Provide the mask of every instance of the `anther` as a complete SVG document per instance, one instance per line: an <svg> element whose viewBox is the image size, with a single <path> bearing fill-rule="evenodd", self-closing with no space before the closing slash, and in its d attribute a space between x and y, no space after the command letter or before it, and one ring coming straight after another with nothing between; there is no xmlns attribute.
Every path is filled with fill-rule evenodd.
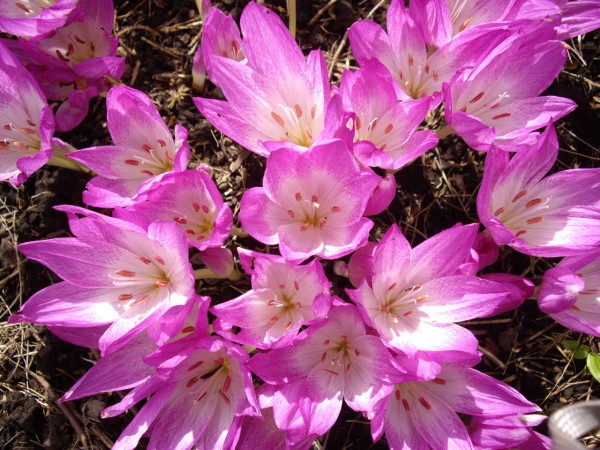
<svg viewBox="0 0 600 450"><path fill-rule="evenodd" d="M431 381L436 384L442 385L446 384L446 380L439 378L435 378Z"/></svg>
<svg viewBox="0 0 600 450"><path fill-rule="evenodd" d="M542 202L542 199L538 198L536 198L526 203L525 208L529 208L534 206Z"/></svg>
<svg viewBox="0 0 600 450"><path fill-rule="evenodd" d="M496 217L502 214L505 210L505 208L503 207L501 207L494 212L494 216L496 216Z"/></svg>
<svg viewBox="0 0 600 450"><path fill-rule="evenodd" d="M133 296L132 294L122 294L118 296L118 300L120 301L124 301L129 300L134 297Z"/></svg>
<svg viewBox="0 0 600 450"><path fill-rule="evenodd" d="M295 195L295 197L296 201L300 201L302 200L302 196L301 196L300 192L296 192Z"/></svg>
<svg viewBox="0 0 600 450"><path fill-rule="evenodd" d="M149 295L144 295L144 296L136 300L130 304L130 306L134 306L145 302L149 299Z"/></svg>
<svg viewBox="0 0 600 450"><path fill-rule="evenodd" d="M518 200L522 198L527 194L527 190L522 190L513 197L512 202L513 203L517 202Z"/></svg>
<svg viewBox="0 0 600 450"><path fill-rule="evenodd" d="M81 44L85 44L85 41L77 35L74 35L73 37L77 42Z"/></svg>
<svg viewBox="0 0 600 450"><path fill-rule="evenodd" d="M331 212L334 213L336 213L341 211L341 208L338 206L334 206L331 208Z"/></svg>
<svg viewBox="0 0 600 450"><path fill-rule="evenodd" d="M407 399L402 398L404 399L402 399L403 406L406 412L410 411L410 406L407 400Z"/></svg>
<svg viewBox="0 0 600 450"><path fill-rule="evenodd" d="M296 217L295 216L295 212L294 214L293 209L292 211L291 209L287 211L287 214L292 218Z"/></svg>
<svg viewBox="0 0 600 450"><path fill-rule="evenodd" d="M159 287L165 287L169 285L169 282L164 280L157 280L155 284Z"/></svg>
<svg viewBox="0 0 600 450"><path fill-rule="evenodd" d="M484 92L480 92L479 94L472 98L469 102L470 104L474 103L478 101L485 95Z"/></svg>
<svg viewBox="0 0 600 450"><path fill-rule="evenodd" d="M143 144L142 146L143 150L147 152L151 152L153 150L152 147L151 147L147 144Z"/></svg>
<svg viewBox="0 0 600 450"><path fill-rule="evenodd" d="M335 371L327 369L323 369L323 373L330 375L335 375L335 376L339 375L339 373Z"/></svg>
<svg viewBox="0 0 600 450"><path fill-rule="evenodd" d="M539 216L527 220L526 223L530 225L542 222L544 219L543 217L539 217Z"/></svg>
<svg viewBox="0 0 600 450"><path fill-rule="evenodd" d="M141 257L139 258L141 262L147 265L151 263L151 260L143 256L139 256Z"/></svg>
<svg viewBox="0 0 600 450"><path fill-rule="evenodd" d="M387 290L388 292L392 290L397 286L397 282L395 282L389 286Z"/></svg>
<svg viewBox="0 0 600 450"><path fill-rule="evenodd" d="M281 116L280 116L276 113L272 111L271 114L272 118L277 122L277 124L283 128L285 128L285 123Z"/></svg>
<svg viewBox="0 0 600 450"><path fill-rule="evenodd" d="M26 13L30 13L32 11L24 5L20 3L15 3L15 6L22 10Z"/></svg>
<svg viewBox="0 0 600 450"><path fill-rule="evenodd" d="M166 143L165 141L161 139L157 139L157 143L162 147L166 147Z"/></svg>
<svg viewBox="0 0 600 450"><path fill-rule="evenodd" d="M495 120L503 118L510 117L511 115L511 113L503 113L492 117L492 120Z"/></svg>
<svg viewBox="0 0 600 450"><path fill-rule="evenodd" d="M208 214L209 213L209 209L207 205L202 205L202 209L204 213Z"/></svg>
<svg viewBox="0 0 600 450"><path fill-rule="evenodd" d="M178 223L184 225L188 223L187 219L186 219L183 217L174 217L173 220Z"/></svg>
<svg viewBox="0 0 600 450"><path fill-rule="evenodd" d="M431 409L431 406L423 397L419 397L418 401L422 404L424 408L428 410Z"/></svg>
<svg viewBox="0 0 600 450"><path fill-rule="evenodd" d="M115 273L120 276L127 277L133 277L137 274L135 272L123 269L120 269L115 272Z"/></svg>
<svg viewBox="0 0 600 450"><path fill-rule="evenodd" d="M196 331L194 326L187 326L180 331L183 333L188 333ZM189 368L188 370L190 370Z"/></svg>
<svg viewBox="0 0 600 450"><path fill-rule="evenodd" d="M516 234L516 235L514 236L519 237L527 233L527 230L519 230Z"/></svg>
<svg viewBox="0 0 600 450"><path fill-rule="evenodd" d="M153 258L155 261L162 265L165 265L165 262L163 258L157 255L154 255Z"/></svg>
<svg viewBox="0 0 600 450"><path fill-rule="evenodd" d="M128 159L130 160L125 160L124 163L128 165L135 166L139 166L141 164L140 161L136 160L134 160Z"/></svg>
<svg viewBox="0 0 600 450"><path fill-rule="evenodd" d="M301 105L295 104L294 107L296 115L299 119L302 115L302 110L300 106Z"/></svg>
<svg viewBox="0 0 600 450"><path fill-rule="evenodd" d="M299 291L300 289L300 288L299 284L297 280L294 280L294 284L293 282L295 290Z"/></svg>
<svg viewBox="0 0 600 450"><path fill-rule="evenodd" d="M385 134L389 134L393 129L394 128L393 124L388 124L384 131Z"/></svg>

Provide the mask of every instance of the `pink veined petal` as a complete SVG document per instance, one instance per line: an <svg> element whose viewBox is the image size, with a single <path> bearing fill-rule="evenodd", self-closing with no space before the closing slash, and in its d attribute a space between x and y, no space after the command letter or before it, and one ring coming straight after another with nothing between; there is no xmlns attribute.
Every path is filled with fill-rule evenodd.
<svg viewBox="0 0 600 450"><path fill-rule="evenodd" d="M268 245L274 245L279 242L278 229L282 226L291 223L292 219L289 217L284 208L272 202L262 187L248 189L243 195L240 205L240 211L239 218L245 230L256 239Z"/></svg>
<svg viewBox="0 0 600 450"><path fill-rule="evenodd" d="M472 450L473 446L469 437L467 429L455 411L450 407L440 398L433 397L426 391L419 386L411 386L414 390L414 394L407 396L411 407L410 412L411 419L415 428L424 440L433 448L448 448L464 450Z"/></svg>
<svg viewBox="0 0 600 450"><path fill-rule="evenodd" d="M381 411L372 422L372 431L374 423L383 422L383 426L390 448L412 450L428 450L431 448L417 430L409 413L411 406L408 399L398 398L392 393L386 403L383 403ZM401 401L406 399L406 403Z"/></svg>
<svg viewBox="0 0 600 450"><path fill-rule="evenodd" d="M446 0L413 0L410 5L410 12L415 22L418 26L427 44L438 48L450 41L453 36L453 24L450 15L450 11Z"/></svg>
<svg viewBox="0 0 600 450"><path fill-rule="evenodd" d="M478 229L478 224L470 224L451 228L443 231L425 241L413 249L411 253L411 268L409 274L405 277L413 284L421 284L428 280L453 274L457 267L465 261L474 242Z"/></svg>
<svg viewBox="0 0 600 450"><path fill-rule="evenodd" d="M118 288L108 289L93 289L77 287L67 282L61 282L50 286L36 293L25 303L20 311L21 319L41 324L74 327L88 327L108 324L118 319L123 310L118 299L123 290Z"/></svg>
<svg viewBox="0 0 600 450"><path fill-rule="evenodd" d="M307 227L298 222L281 225L278 230L280 250L283 256L288 260L294 262L300 262L304 260L308 257L319 253L323 251L324 247L323 233L313 227Z"/></svg>
<svg viewBox="0 0 600 450"><path fill-rule="evenodd" d="M86 191L83 192L83 200L85 204L101 208L108 208L125 207L134 204L135 200L133 199L136 195L140 184L140 180L117 180L96 176L89 181L86 186Z"/></svg>
<svg viewBox="0 0 600 450"><path fill-rule="evenodd" d="M466 414L496 416L519 413L523 414L539 411L538 407L524 398L521 394L511 387L492 378L474 369L468 368L462 369L445 366L437 377L432 382L423 382L423 390L432 394L441 399L455 411Z"/></svg>
<svg viewBox="0 0 600 450"><path fill-rule="evenodd" d="M146 334L141 334L120 349L100 359L59 401L73 400L103 392L117 391L134 387L143 383L156 372L154 368L143 363L142 357L155 351L156 346Z"/></svg>
<svg viewBox="0 0 600 450"><path fill-rule="evenodd" d="M437 323L459 322L485 316L496 309L508 297L508 291L501 284L470 276L449 276L428 281L423 286L423 291L428 296L419 307L419 311L425 314Z"/></svg>

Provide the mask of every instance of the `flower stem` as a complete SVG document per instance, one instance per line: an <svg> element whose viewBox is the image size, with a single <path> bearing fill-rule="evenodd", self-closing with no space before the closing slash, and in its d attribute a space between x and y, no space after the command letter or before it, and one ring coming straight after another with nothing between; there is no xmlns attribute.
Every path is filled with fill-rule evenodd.
<svg viewBox="0 0 600 450"><path fill-rule="evenodd" d="M455 130L449 125L447 125L441 129L435 131L439 140L441 140L445 138L450 135L455 134Z"/></svg>
<svg viewBox="0 0 600 450"><path fill-rule="evenodd" d="M238 237L242 238L246 238L250 236L249 235L247 232L240 228L233 226L231 232L232 235Z"/></svg>
<svg viewBox="0 0 600 450"><path fill-rule="evenodd" d="M194 271L194 276L196 280L207 279L228 279L231 281L236 281L241 279L242 277L240 273L234 269L227 275L219 275L215 273L209 268L201 268Z"/></svg>
<svg viewBox="0 0 600 450"><path fill-rule="evenodd" d="M93 174L92 170L85 166L67 157L67 154L71 152L77 150L69 144L61 142L60 146L56 144L52 144L53 154L49 160L46 164L49 165L65 168L83 173L90 175L94 175Z"/></svg>

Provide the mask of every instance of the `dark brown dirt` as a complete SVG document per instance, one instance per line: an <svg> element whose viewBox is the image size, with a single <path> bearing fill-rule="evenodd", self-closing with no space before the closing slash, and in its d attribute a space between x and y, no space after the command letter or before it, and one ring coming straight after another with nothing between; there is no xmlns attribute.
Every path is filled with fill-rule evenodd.
<svg viewBox="0 0 600 450"><path fill-rule="evenodd" d="M67 404L60 409L55 401L92 365L97 352L64 343L39 326L0 324L0 447L8 449L107 449L133 415L100 421L99 410L119 399L118 394L97 396ZM117 12L116 31L122 43L119 53L127 58L127 69L121 81L148 94L158 104L169 127L177 123L187 127L195 161L212 165L220 191L236 213L244 189L261 184L265 160L252 154L232 172L230 168L243 153L237 144L213 130L194 107L191 97L191 63L201 28L193 0L114 0ZM566 330L538 311L535 302L529 301L519 309L488 320L474 321L467 326L477 335L484 350L490 354L478 368L515 387L549 412L561 405L598 395L598 387L581 363L562 351L559 343L566 339L580 340L598 351L597 344L591 339ZM372 238L378 239L392 223L398 223L413 245L458 222L477 222L475 199L483 168L483 155L468 149L462 140L452 137L396 175L399 193L388 210L376 217ZM86 176L65 170L47 167L35 174L18 190L1 183L0 278L1 322L31 295L56 280L55 276L39 264L25 261L15 252L17 243L67 235L68 227L64 215L51 208L64 203L80 205ZM574 62L548 92L577 100L579 108L559 124L562 155L556 168L598 167L600 142L599 90L583 79L598 80L599 33L583 41L582 53L589 67ZM304 49L323 48L329 62L340 44L347 27L367 14L378 1L338 1L311 26L306 25L328 1L298 0L298 39ZM387 448L384 440L372 445L367 420L345 408L333 430L320 440L322 448ZM62 138L79 148L109 143L103 99L95 99L86 122ZM537 284L554 261L531 258L505 249L491 271L506 271L531 278ZM197 287L216 301L231 299L250 286L247 279L232 286L218 281ZM225 0L214 3L237 19L246 1ZM338 56L334 81L338 79L342 64L354 64L347 43ZM330 262L325 265L337 295L342 295L348 281L333 274ZM258 250L265 247L250 238L235 241L237 245ZM285 12L284 0L265 4L281 14ZM218 90L210 85L203 96L219 97ZM385 6L372 16L381 23L385 17Z"/></svg>

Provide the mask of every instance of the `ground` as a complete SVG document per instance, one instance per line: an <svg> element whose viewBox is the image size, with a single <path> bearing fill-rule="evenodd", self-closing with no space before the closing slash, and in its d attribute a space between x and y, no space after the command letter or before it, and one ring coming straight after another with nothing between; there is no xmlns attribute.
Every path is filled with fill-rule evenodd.
<svg viewBox="0 0 600 450"><path fill-rule="evenodd" d="M42 327L7 323L5 319L37 291L58 279L41 265L26 261L16 250L18 243L68 235L68 227L64 215L51 209L58 204L82 205L81 195L88 177L63 169L47 167L34 174L22 187L16 189L6 183L0 184L0 302L0 447L10 449L109 449L136 410L110 420L98 419L102 408L119 400L121 394L101 395L60 405L55 401L93 364L99 353L62 342ZM209 85L203 93L191 92L191 62L200 37L201 23L193 0L157 0L115 1L117 14L115 31L121 40L119 54L128 60L123 82L148 94L159 107L166 122L172 127L176 122L188 128L195 165L201 162L212 165L219 189L236 214L243 190L260 185L265 159L248 153L212 128L193 105L191 95L219 97L219 90ZM570 340L590 346L592 351L599 351L598 343L590 337L567 330L537 310L536 302L530 300L517 310L496 317L464 324L478 337L484 357L479 369L513 386L549 413L561 406L599 396L598 383L588 374L584 361L564 349L564 342ZM484 155L469 149L460 138L450 137L411 165L396 174L399 192L388 210L376 217L372 238L377 240L392 223L397 223L413 245L458 222L477 222L475 199L482 172ZM599 33L570 41L570 59L565 70L547 92L576 100L579 109L558 123L561 151L555 170L599 166L600 130ZM355 68L345 31L356 20L368 16L383 24L388 1L298 0L298 40L305 51L320 47L326 55L334 83L344 68ZM367 420L345 408L333 429L315 443L315 449L387 448L384 440L372 445ZM87 120L72 132L60 136L78 148L109 144L104 100L94 100ZM557 260L528 257L506 249L490 271L504 271L528 277L538 285L545 270L553 266ZM217 282L198 284L198 291L218 302L235 297L249 288L248 278L232 283ZM245 2L240 0L213 2L238 19ZM333 274L331 262L325 264L336 294L342 295L348 280ZM262 250L264 246L249 238L232 240L229 245ZM266 4L287 19L284 0ZM600 442L592 435L585 440L590 445Z"/></svg>

